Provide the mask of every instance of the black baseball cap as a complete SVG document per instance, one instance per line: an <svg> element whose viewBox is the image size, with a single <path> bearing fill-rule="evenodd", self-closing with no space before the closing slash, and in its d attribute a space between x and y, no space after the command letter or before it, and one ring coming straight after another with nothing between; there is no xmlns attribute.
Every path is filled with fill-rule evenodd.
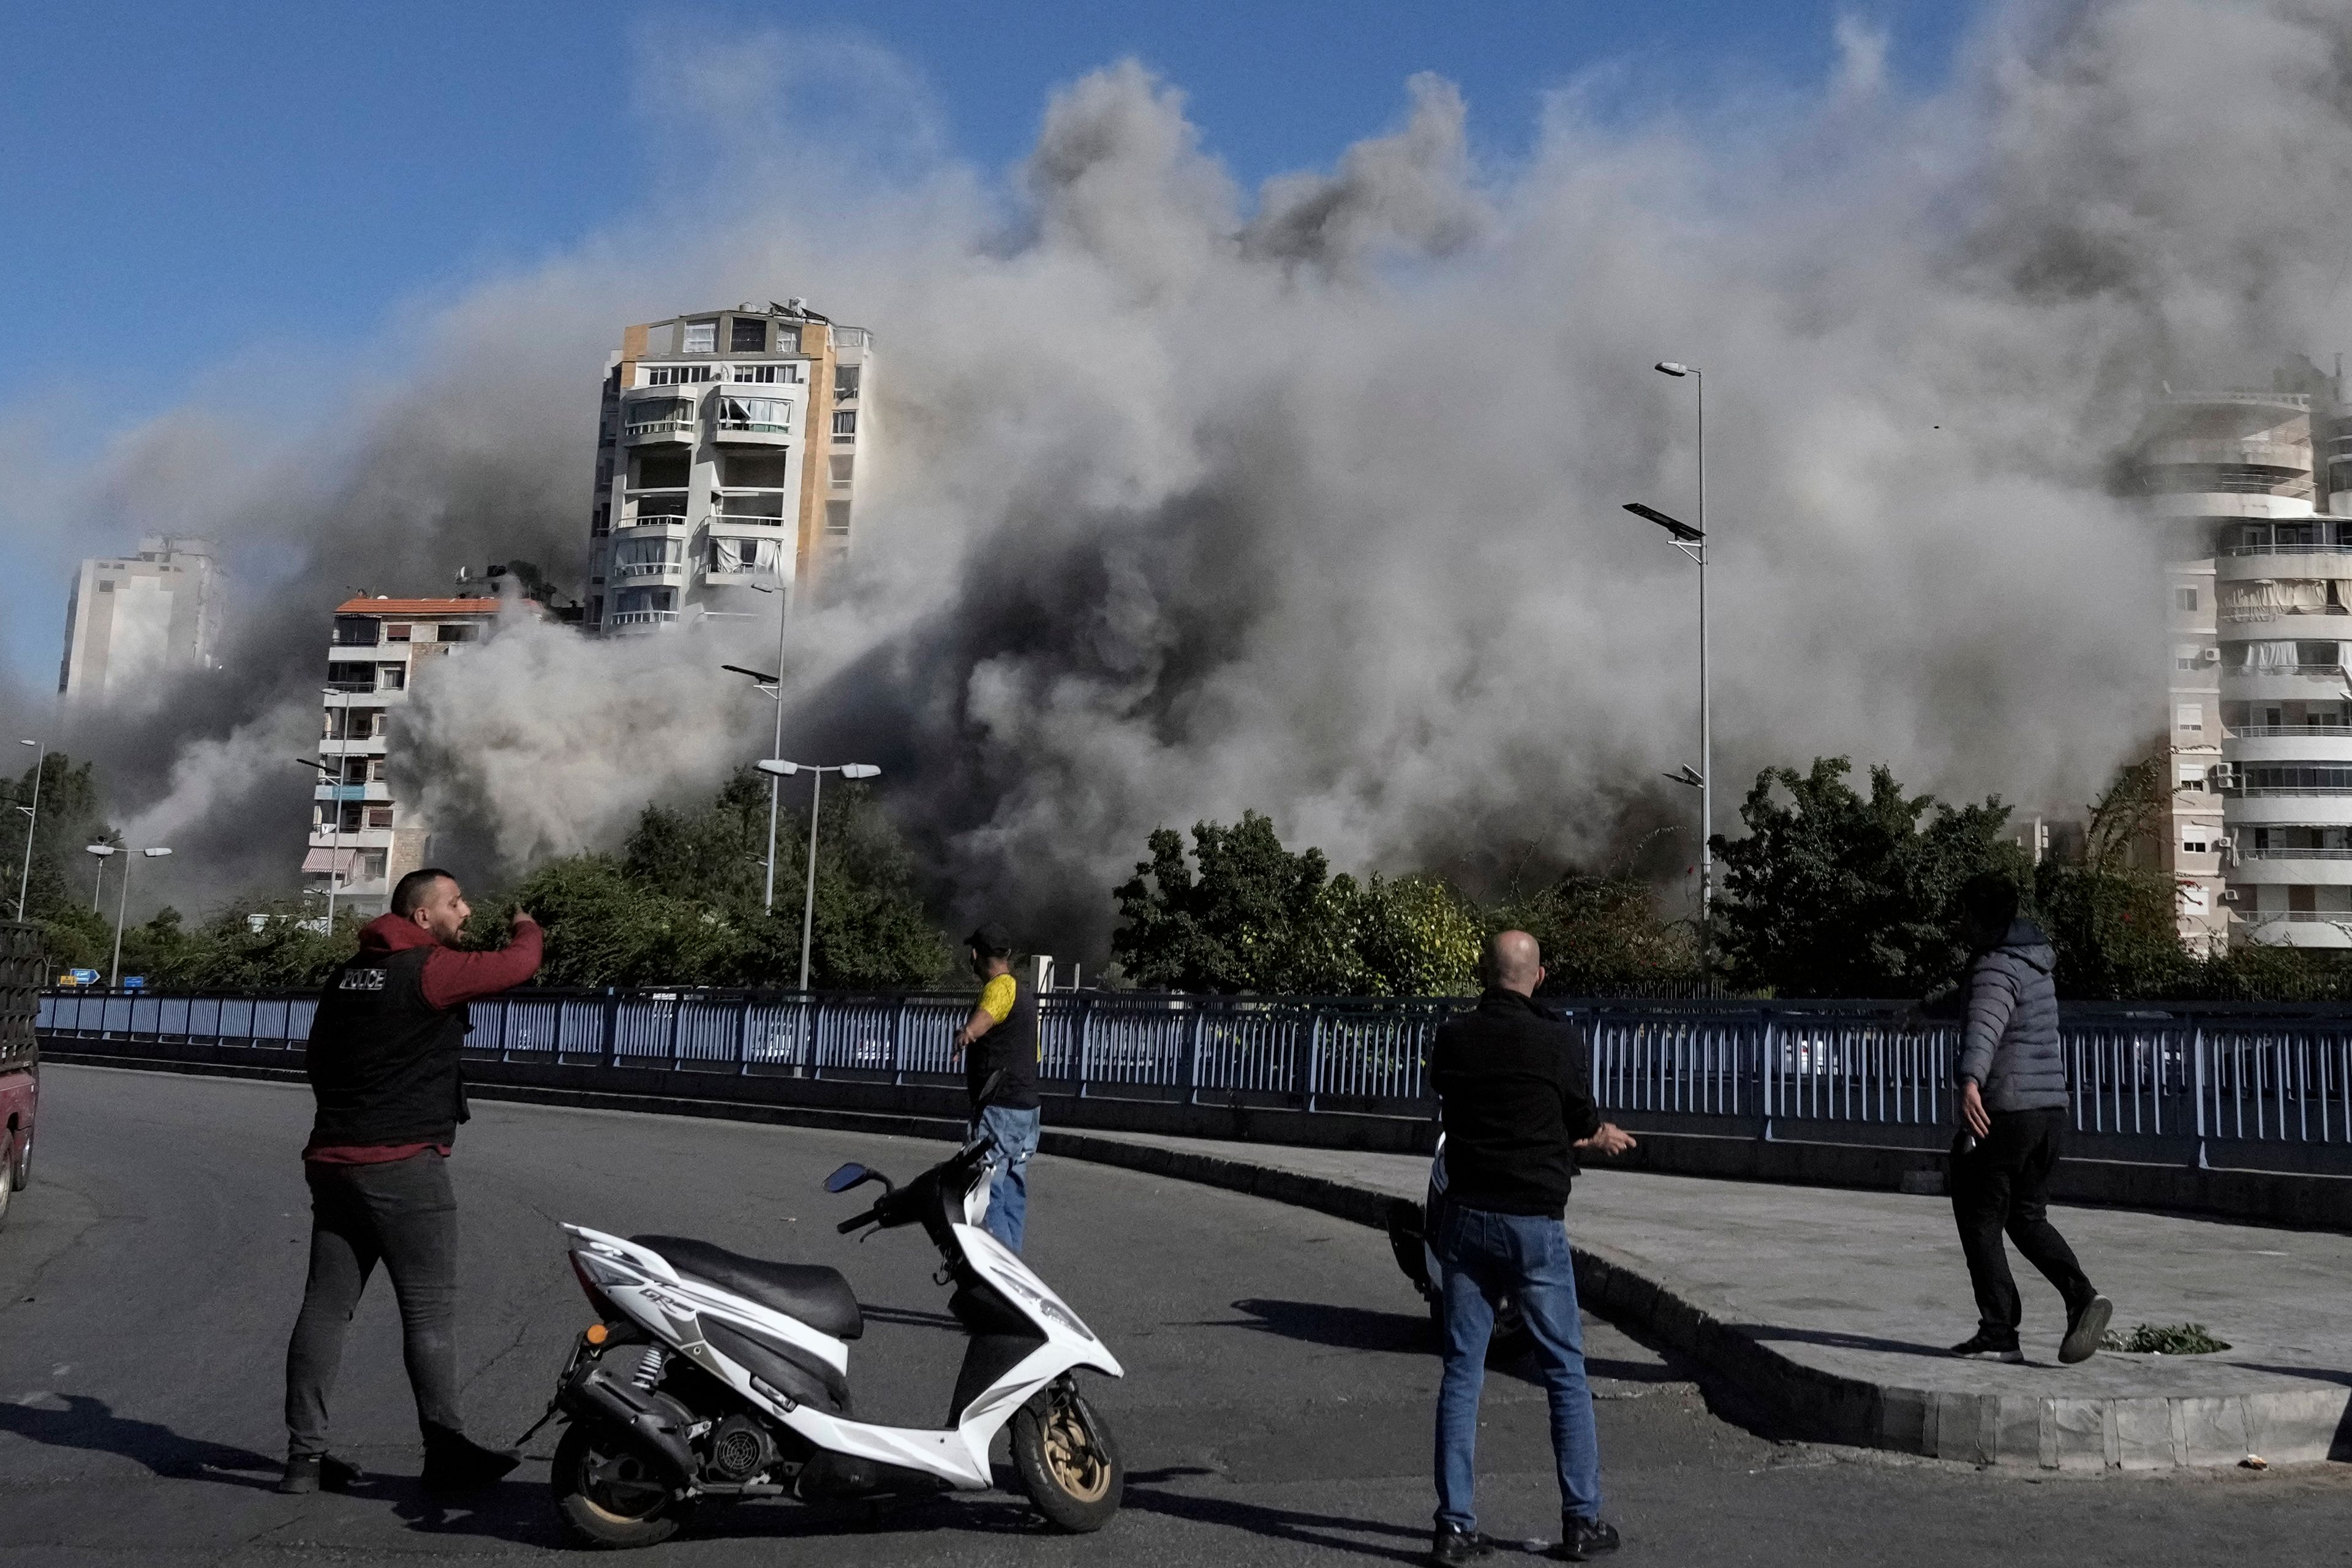
<svg viewBox="0 0 2352 1568"><path fill-rule="evenodd" d="M1011 940L1003 926L993 922L983 922L966 940L966 944L984 957L1009 957L1013 950Z"/></svg>

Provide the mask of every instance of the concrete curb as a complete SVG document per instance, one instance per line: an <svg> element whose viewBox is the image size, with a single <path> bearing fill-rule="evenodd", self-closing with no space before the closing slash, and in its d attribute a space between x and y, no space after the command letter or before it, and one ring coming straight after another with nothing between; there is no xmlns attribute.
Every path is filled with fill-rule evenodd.
<svg viewBox="0 0 2352 1568"><path fill-rule="evenodd" d="M1850 1377L1796 1361L1762 1339L1765 1330L1653 1262L1581 1241L1574 1246L1580 1300L1592 1310L1707 1367L1813 1439L1977 1464L2069 1470L2230 1466L2256 1452L2276 1464L2352 1458L2352 1387L2324 1383L2220 1397L2063 1398L1926 1389ZM1385 1232L1392 1194L1268 1164L1090 1132L1048 1129L1040 1139L1041 1152L1164 1176L1301 1207ZM735 1100L469 1081L468 1094L483 1100L668 1114L944 1140L961 1139L963 1123L949 1119ZM49 1051L45 1059L63 1064L299 1082L299 1071L259 1066Z"/></svg>

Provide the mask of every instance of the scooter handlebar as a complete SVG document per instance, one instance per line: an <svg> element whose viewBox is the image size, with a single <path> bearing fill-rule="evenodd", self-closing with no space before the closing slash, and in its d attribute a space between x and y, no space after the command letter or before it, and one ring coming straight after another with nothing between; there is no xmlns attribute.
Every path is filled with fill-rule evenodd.
<svg viewBox="0 0 2352 1568"><path fill-rule="evenodd" d="M838 1233L845 1235L864 1226L877 1222L877 1210L870 1209L861 1214L841 1222L836 1227Z"/></svg>

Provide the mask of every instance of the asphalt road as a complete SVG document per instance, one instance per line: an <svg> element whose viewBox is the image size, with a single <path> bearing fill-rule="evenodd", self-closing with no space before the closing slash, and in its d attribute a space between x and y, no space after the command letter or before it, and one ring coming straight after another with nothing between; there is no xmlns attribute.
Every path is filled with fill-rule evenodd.
<svg viewBox="0 0 2352 1568"><path fill-rule="evenodd" d="M296 1154L308 1123L307 1094L280 1085L51 1066L35 1178L0 1237L0 1563L92 1564L541 1559L558 1551L544 1486L547 1434L516 1476L473 1505L448 1509L424 1498L389 1290L379 1279L355 1326L336 1407L338 1447L368 1472L352 1495L275 1496L283 1345L299 1298L308 1224ZM1417 1305L1375 1233L1302 1210L1126 1172L1041 1158L1034 1180L1030 1258L1120 1354L1129 1377L1092 1386L1119 1435L1131 1470L1126 1511L1098 1536L1055 1537L1004 1493L938 1500L883 1516L762 1503L706 1511L690 1534L645 1555L646 1563L1294 1564L1418 1561L1427 1535L1429 1421L1436 1371ZM1720 1416L1682 1371L1599 1326L1591 1340L1612 1515L1626 1531L1625 1562L1741 1563L2352 1563L2352 1466L2261 1474L2032 1479L1777 1442ZM849 1273L871 1315L851 1364L861 1415L919 1424L940 1419L961 1352L921 1239L898 1232L861 1247L832 1232L846 1204L820 1192L823 1173L851 1156L898 1173L929 1163L939 1145L829 1132L484 1103L462 1136L455 1171L464 1218L462 1351L468 1420L479 1436L508 1440L538 1415L586 1307L563 1264L558 1220L693 1234L749 1252L833 1262ZM1490 1378L1482 1448L1482 1524L1509 1536L1554 1534L1558 1521L1539 1392L1522 1377Z"/></svg>

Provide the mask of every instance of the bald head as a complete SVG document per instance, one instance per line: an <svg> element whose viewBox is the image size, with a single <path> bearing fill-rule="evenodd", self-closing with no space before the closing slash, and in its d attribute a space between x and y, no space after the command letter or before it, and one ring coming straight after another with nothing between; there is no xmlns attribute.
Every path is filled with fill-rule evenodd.
<svg viewBox="0 0 2352 1568"><path fill-rule="evenodd" d="M1484 963L1488 984L1523 995L1531 996L1545 977L1539 948L1536 939L1527 931L1513 930L1496 933L1487 942Z"/></svg>

